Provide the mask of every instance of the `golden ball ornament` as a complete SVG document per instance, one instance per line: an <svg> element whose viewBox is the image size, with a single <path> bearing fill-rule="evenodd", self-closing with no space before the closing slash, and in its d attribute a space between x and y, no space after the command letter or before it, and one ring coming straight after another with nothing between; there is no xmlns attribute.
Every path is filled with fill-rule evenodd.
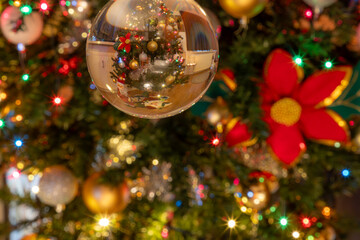
<svg viewBox="0 0 360 240"><path fill-rule="evenodd" d="M271 197L270 192L266 184L258 182L258 183L251 184L248 188L244 188L240 185L237 186L237 192L234 194L236 201L239 205L239 207L244 206L251 209L259 211L265 209L269 204Z"/></svg>
<svg viewBox="0 0 360 240"><path fill-rule="evenodd" d="M207 120L210 125L215 126L219 123L226 124L229 122L232 116L224 99L220 97L207 109L206 114L206 116Z"/></svg>
<svg viewBox="0 0 360 240"><path fill-rule="evenodd" d="M132 70L135 70L139 68L139 62L136 60L134 59L130 61L129 66Z"/></svg>
<svg viewBox="0 0 360 240"><path fill-rule="evenodd" d="M148 41L147 48L148 50L152 52L153 52L157 51L158 47L158 43L155 41L150 41L149 43Z"/></svg>
<svg viewBox="0 0 360 240"><path fill-rule="evenodd" d="M255 16L262 12L266 5L268 1L269 0L219 0L221 6L224 10L226 12L230 15L235 18L250 18Z"/></svg>
<svg viewBox="0 0 360 240"><path fill-rule="evenodd" d="M130 200L130 195L128 187L126 182L121 183L117 186L112 186L103 184L99 182L99 180L103 173L98 172L90 176L85 182L83 186L82 194L83 200L85 204L91 212L98 214L109 214L118 212L122 211L126 207Z"/></svg>
<svg viewBox="0 0 360 240"><path fill-rule="evenodd" d="M57 207L61 205L65 205L71 202L76 196L78 192L78 182L76 178L70 170L65 167L61 165L52 166L44 169L43 174L39 182L39 192L37 196L41 202L48 205L53 207Z"/></svg>
<svg viewBox="0 0 360 240"><path fill-rule="evenodd" d="M27 235L20 239L23 240L37 240L37 234L29 234L31 235Z"/></svg>
<svg viewBox="0 0 360 240"><path fill-rule="evenodd" d="M170 75L165 79L166 86L167 85L171 85L176 79L174 76Z"/></svg>

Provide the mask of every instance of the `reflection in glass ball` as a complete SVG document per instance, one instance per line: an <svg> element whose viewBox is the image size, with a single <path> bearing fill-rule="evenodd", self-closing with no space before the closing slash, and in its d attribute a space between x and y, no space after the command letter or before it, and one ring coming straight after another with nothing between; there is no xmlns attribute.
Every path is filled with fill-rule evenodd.
<svg viewBox="0 0 360 240"><path fill-rule="evenodd" d="M218 43L214 32L205 13L194 0L118 0L116 1L109 1L99 13L94 22L87 43L87 62L89 71L97 88L110 103L120 110L131 115L144 118L156 119L171 116L184 111L201 98L209 86L216 72L218 61Z"/></svg>

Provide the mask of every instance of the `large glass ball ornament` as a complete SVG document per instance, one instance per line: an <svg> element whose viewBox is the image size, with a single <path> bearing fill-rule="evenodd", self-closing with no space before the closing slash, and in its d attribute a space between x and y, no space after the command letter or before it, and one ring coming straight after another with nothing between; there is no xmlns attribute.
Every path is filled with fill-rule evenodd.
<svg viewBox="0 0 360 240"><path fill-rule="evenodd" d="M91 13L91 9L88 0L70 0L72 1L66 0L60 0L60 2L59 3L64 16L69 16L75 20L84 20L84 19L88 18Z"/></svg>
<svg viewBox="0 0 360 240"><path fill-rule="evenodd" d="M217 39L219 39L221 34L222 28L220 21L216 15L216 14L211 11L210 9L204 8L205 11L208 17L210 22L213 27L214 32L215 31Z"/></svg>
<svg viewBox="0 0 360 240"><path fill-rule="evenodd" d="M211 83L216 73L218 62L218 45L215 33L203 9L194 0L112 0L107 3L99 13L94 21L87 43L87 65L93 81L106 100L120 110L131 115L144 118L157 119L175 115L187 109L202 97Z"/></svg>
<svg viewBox="0 0 360 240"><path fill-rule="evenodd" d="M98 180L102 177L102 173L93 173L85 182L83 186L82 193L83 200L85 204L91 212L95 213L108 214L119 212L123 210L128 204L130 200L130 193L126 182L121 183L117 186L105 185Z"/></svg>
<svg viewBox="0 0 360 240"><path fill-rule="evenodd" d="M41 178L39 184L39 190L38 197L42 203L46 204L53 207L57 207L61 205L65 205L71 202L75 197L78 191L78 182L74 175L68 169L63 166L54 166L46 168L43 172L43 176Z"/></svg>
<svg viewBox="0 0 360 240"><path fill-rule="evenodd" d="M30 45L34 43L41 35L43 28L43 20L41 14L37 12L31 12L30 14L24 15L21 12L17 7L10 6L5 9L1 15L1 29L3 34L8 41L14 44L18 44L20 43L26 45Z"/></svg>

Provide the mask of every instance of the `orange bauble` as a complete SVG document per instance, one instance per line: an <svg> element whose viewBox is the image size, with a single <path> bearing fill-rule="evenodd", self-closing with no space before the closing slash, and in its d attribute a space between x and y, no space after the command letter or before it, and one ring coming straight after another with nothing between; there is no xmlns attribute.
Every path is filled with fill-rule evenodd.
<svg viewBox="0 0 360 240"><path fill-rule="evenodd" d="M37 240L37 234L32 234L24 236L21 240Z"/></svg>
<svg viewBox="0 0 360 240"><path fill-rule="evenodd" d="M119 212L123 210L128 204L130 199L130 195L128 187L125 181L117 186L106 185L98 182L103 173L93 173L85 182L83 186L82 194L83 200L85 204L91 212L96 213L105 214L109 214Z"/></svg>

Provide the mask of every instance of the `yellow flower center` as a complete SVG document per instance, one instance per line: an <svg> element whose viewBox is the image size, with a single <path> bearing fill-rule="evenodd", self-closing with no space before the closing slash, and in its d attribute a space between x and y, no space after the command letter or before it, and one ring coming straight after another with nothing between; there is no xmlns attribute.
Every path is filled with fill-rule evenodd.
<svg viewBox="0 0 360 240"><path fill-rule="evenodd" d="M270 114L272 119L276 122L287 126L291 126L295 124L299 121L301 114L302 109L298 102L291 98L283 98L272 105Z"/></svg>
<svg viewBox="0 0 360 240"><path fill-rule="evenodd" d="M130 39L126 39L125 43L128 44L130 44L131 40L130 42Z"/></svg>

